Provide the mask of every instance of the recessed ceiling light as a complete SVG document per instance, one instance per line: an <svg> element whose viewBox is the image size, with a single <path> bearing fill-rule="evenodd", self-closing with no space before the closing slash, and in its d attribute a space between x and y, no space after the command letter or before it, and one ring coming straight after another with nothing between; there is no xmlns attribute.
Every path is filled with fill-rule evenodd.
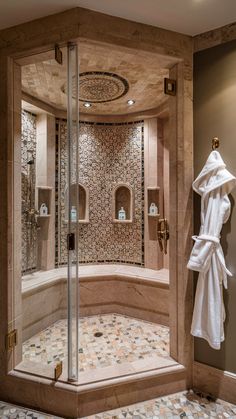
<svg viewBox="0 0 236 419"><path fill-rule="evenodd" d="M127 101L127 103L129 106L134 105L135 102L136 101L131 99Z"/></svg>
<svg viewBox="0 0 236 419"><path fill-rule="evenodd" d="M82 105L87 108L88 108L92 106L91 103L87 102L86 102Z"/></svg>

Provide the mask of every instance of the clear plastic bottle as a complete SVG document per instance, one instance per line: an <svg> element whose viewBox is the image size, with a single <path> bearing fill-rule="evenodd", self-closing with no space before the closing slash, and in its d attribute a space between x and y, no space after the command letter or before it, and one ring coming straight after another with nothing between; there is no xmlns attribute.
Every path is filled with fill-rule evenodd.
<svg viewBox="0 0 236 419"><path fill-rule="evenodd" d="M40 211L39 212L41 216L49 215L48 214L48 209L45 203L42 203L40 207Z"/></svg>
<svg viewBox="0 0 236 419"><path fill-rule="evenodd" d="M118 213L118 219L121 220L126 220L126 213L123 207L122 206Z"/></svg>
<svg viewBox="0 0 236 419"><path fill-rule="evenodd" d="M71 220L72 222L76 222L77 220L77 214L76 207L74 206L72 206L71 211Z"/></svg>
<svg viewBox="0 0 236 419"><path fill-rule="evenodd" d="M149 214L152 215L157 215L158 213L158 208L156 204L155 203L151 203L149 210Z"/></svg>

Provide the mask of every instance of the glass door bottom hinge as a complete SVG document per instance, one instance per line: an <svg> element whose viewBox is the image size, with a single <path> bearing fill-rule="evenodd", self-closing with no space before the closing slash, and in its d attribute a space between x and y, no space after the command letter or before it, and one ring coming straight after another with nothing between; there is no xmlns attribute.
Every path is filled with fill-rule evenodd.
<svg viewBox="0 0 236 419"><path fill-rule="evenodd" d="M13 349L17 344L17 329L15 329L11 331L6 335L6 340L5 338L6 344L6 349L9 351Z"/></svg>

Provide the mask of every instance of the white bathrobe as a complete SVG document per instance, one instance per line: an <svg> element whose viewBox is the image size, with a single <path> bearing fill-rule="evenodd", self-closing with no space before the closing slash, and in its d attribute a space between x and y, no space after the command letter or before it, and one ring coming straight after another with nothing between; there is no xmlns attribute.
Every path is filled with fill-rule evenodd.
<svg viewBox="0 0 236 419"><path fill-rule="evenodd" d="M188 264L188 268L199 272L191 330L192 335L206 339L211 347L215 349L220 349L221 342L224 341L224 328L225 312L223 298L223 285L227 289L227 275L232 276L225 266L224 256L220 242L220 234L223 224L226 223L230 215L230 210L231 204L228 195L236 185L236 178L226 170L226 167L218 151L212 151L209 156L206 163L201 172L193 183L193 188L197 193L201 195L201 226L199 236L194 236L195 243Z"/></svg>

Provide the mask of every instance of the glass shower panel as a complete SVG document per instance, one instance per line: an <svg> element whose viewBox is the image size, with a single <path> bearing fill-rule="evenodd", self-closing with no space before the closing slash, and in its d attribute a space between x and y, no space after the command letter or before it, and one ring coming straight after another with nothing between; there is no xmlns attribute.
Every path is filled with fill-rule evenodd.
<svg viewBox="0 0 236 419"><path fill-rule="evenodd" d="M78 116L79 110L78 104L79 94L78 90L79 86L78 55L78 45L75 43L69 43L67 47L67 154L68 158L67 165L67 177L68 205L67 207L68 215L67 252L68 262L67 269L68 273L67 278L68 296L67 294L68 302L68 380L74 381L78 381L78 361L79 339L79 294L78 271L78 228L79 216L78 212L79 208L79 188L78 169L79 165L78 148L79 120Z"/></svg>
<svg viewBox="0 0 236 419"><path fill-rule="evenodd" d="M77 201L72 196L69 209L65 212L65 206L64 189L74 183L77 189L77 102L73 97L78 97L76 81L78 77L77 58L77 46L67 46L61 48L62 62L55 61L55 49L28 57L21 69L22 77L22 90L27 83L27 79L31 73L31 81L34 86L49 85L54 87L50 89L51 98L61 96L64 109L67 105L67 85L68 87L68 116L69 134L67 143L66 129L63 139L65 150L63 157L63 185L61 181L60 162L60 149L59 124L54 115L45 113L40 107L37 114L32 113L31 104L27 102L27 98L21 103L21 171L16 175L21 177L21 190L18 198L21 203L21 220L19 220L19 230L21 227L22 313L22 334L19 333L18 346L22 346L19 351L22 358L17 366L18 370L54 379L76 379L77 375L77 345L78 341L77 296L78 286L77 282L78 274L76 263L76 239L77 223L72 220L72 205L76 217ZM65 259L64 266L58 266L58 270L54 269L58 259L59 240L63 241ZM67 234L74 234L75 250L67 250L66 242ZM61 213L58 209L59 205L63 206L63 240L58 227ZM68 289L64 280L67 269L67 252L68 254ZM41 94L36 88L35 95ZM67 242L71 246L71 237ZM55 83L57 77L61 82ZM60 286L61 294L57 293ZM50 282L54 276L55 282ZM69 372L67 367L69 362Z"/></svg>

